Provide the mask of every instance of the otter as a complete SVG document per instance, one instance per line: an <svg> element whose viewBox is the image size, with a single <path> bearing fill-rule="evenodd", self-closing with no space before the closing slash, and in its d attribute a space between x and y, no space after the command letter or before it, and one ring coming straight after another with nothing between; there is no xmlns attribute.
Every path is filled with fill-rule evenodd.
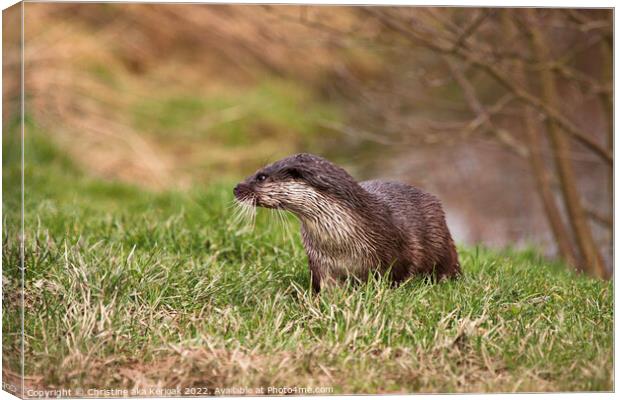
<svg viewBox="0 0 620 400"><path fill-rule="evenodd" d="M374 180L358 182L342 168L321 157L310 154L296 154L265 166L236 186L233 191L236 201L256 207L286 210L296 215L301 223L301 236L308 260L313 291L318 292L324 287L340 283L350 278L362 281L375 274L386 275L396 284L416 275L425 275L437 280L456 277L462 273L454 243L447 225L441 203L436 197L413 186L397 182Z"/></svg>

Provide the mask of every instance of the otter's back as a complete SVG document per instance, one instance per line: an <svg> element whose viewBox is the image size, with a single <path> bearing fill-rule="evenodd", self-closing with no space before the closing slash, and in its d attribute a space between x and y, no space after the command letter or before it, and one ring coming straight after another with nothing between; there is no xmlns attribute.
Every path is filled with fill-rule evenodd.
<svg viewBox="0 0 620 400"><path fill-rule="evenodd" d="M363 188L374 195L389 208L397 223L412 227L418 225L423 226L436 220L444 220L445 218L440 201L435 196L420 189L403 183L390 181L371 180L359 183Z"/></svg>
<svg viewBox="0 0 620 400"><path fill-rule="evenodd" d="M445 220L445 215L440 202L435 196L418 188L399 182L374 180L361 182L360 185L388 207L392 215L394 222L407 239L414 261L423 261L423 265L417 265L421 268L435 268L430 264L437 265L456 262L458 266L458 261L447 260L443 259L448 251L451 255L454 245Z"/></svg>

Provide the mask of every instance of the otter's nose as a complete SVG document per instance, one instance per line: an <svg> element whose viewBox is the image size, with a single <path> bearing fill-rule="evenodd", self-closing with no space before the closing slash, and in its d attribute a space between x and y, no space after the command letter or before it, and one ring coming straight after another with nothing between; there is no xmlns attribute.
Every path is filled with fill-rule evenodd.
<svg viewBox="0 0 620 400"><path fill-rule="evenodd" d="M235 197L239 198L246 194L248 190L247 185L243 184L244 183L239 183L234 187L233 192L235 196Z"/></svg>
<svg viewBox="0 0 620 400"><path fill-rule="evenodd" d="M238 184L234 187L233 192L235 196L238 196L239 195L241 188L241 184Z"/></svg>

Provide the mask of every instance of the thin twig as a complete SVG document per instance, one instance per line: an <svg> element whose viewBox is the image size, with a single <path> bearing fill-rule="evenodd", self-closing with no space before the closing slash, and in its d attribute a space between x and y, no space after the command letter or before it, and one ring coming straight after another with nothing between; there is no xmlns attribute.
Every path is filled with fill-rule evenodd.
<svg viewBox="0 0 620 400"><path fill-rule="evenodd" d="M434 43L432 39L419 36L413 31L402 24L392 19L388 18L382 13L372 9L366 9L366 11L377 17L388 27L402 34L414 43L419 44L444 54L454 54L484 71L497 82L506 89L513 93L517 98L543 112L569 135L574 139L592 151L604 160L609 166L613 166L613 156L611 152L589 136L583 132L574 124L557 110L536 96L533 95L528 91L518 86L499 69L496 64L483 59L473 52L466 51L462 46L455 51L452 51L453 46L447 47Z"/></svg>

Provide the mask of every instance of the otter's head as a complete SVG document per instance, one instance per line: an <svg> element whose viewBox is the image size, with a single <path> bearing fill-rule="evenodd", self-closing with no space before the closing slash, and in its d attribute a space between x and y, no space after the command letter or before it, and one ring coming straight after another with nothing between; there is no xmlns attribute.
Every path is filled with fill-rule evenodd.
<svg viewBox="0 0 620 400"><path fill-rule="evenodd" d="M336 200L350 202L360 190L363 190L345 170L320 157L309 154L297 154L275 162L259 170L234 188L234 194L237 201L255 206L287 210L300 215L315 215L324 209L327 202Z"/></svg>

